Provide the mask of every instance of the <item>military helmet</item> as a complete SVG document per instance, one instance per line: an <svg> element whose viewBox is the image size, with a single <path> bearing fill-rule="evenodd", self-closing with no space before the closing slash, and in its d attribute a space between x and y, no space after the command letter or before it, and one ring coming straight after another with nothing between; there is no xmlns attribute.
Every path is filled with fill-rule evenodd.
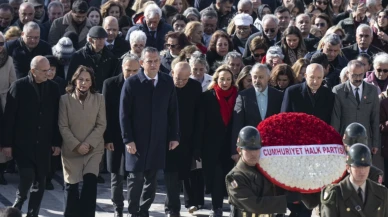
<svg viewBox="0 0 388 217"><path fill-rule="evenodd" d="M343 143L349 146L351 146L356 143L361 143L367 145L368 141L367 131L366 130L364 126L359 123L355 122L350 124L349 124L345 130L344 136L343 139Z"/></svg>
<svg viewBox="0 0 388 217"><path fill-rule="evenodd" d="M246 126L240 130L237 142L237 146L243 149L254 150L260 149L261 147L261 139L259 131L255 128L251 126Z"/></svg>
<svg viewBox="0 0 388 217"><path fill-rule="evenodd" d="M347 164L351 166L371 166L372 164L372 157L370 149L365 145L360 143L356 143L350 147L347 158Z"/></svg>

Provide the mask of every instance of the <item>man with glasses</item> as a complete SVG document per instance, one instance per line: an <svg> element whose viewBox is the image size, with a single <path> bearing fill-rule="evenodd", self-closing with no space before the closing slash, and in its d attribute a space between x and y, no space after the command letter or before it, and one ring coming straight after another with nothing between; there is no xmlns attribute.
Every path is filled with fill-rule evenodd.
<svg viewBox="0 0 388 217"><path fill-rule="evenodd" d="M377 88L373 85L363 81L364 74L363 64L359 61L353 60L348 63L347 69L347 73L349 80L342 84L335 86L333 90L335 97L333 112L331 119L331 124L337 132L343 135L347 126L353 122L357 122L363 125L368 131L368 145L371 149L373 154L376 154L380 148L379 112L380 107Z"/></svg>
<svg viewBox="0 0 388 217"><path fill-rule="evenodd" d="M120 122L122 138L126 148L126 163L125 168L129 173L127 178L128 194L128 216L136 217L138 216L145 217L149 217L149 209L155 198L157 184L156 180L157 170L165 169L166 161L166 152L172 152L178 147L180 138L177 95L172 78L168 75L159 71L160 67L160 56L158 50L152 47L146 47L142 52L140 62L142 69L138 74L129 78L125 81L121 92L120 105Z"/></svg>
<svg viewBox="0 0 388 217"><path fill-rule="evenodd" d="M67 79L70 82L77 68L81 65L92 68L94 71L96 87L95 86L96 91L100 92L102 91L103 83L106 79L112 77L117 74L115 72L118 60L105 45L107 40L108 36L107 32L100 26L93 26L89 31L87 39L88 43L78 51L74 53L70 61L68 70Z"/></svg>
<svg viewBox="0 0 388 217"><path fill-rule="evenodd" d="M113 54L117 58L119 58L128 51L130 50L130 46L128 42L122 36L121 38L121 33L119 33L119 26L118 21L115 17L111 16L107 16L109 17L104 18L102 26L104 28L108 35L106 42L106 46Z"/></svg>
<svg viewBox="0 0 388 217"><path fill-rule="evenodd" d="M352 60L356 59L359 54L364 53L368 54L369 56L373 56L378 53L383 51L378 48L372 45L371 45L373 38L373 31L371 27L365 24L360 24L357 29L356 32L356 43L347 47L343 48L342 51L345 56L348 60Z"/></svg>
<svg viewBox="0 0 388 217"><path fill-rule="evenodd" d="M86 39L89 29L93 26L87 18L88 4L87 2L81 0L77 0L72 4L72 8L71 12L64 15L64 16L57 19L53 22L49 32L48 41L51 46L54 46L59 40L59 39L63 37L65 33L70 31L75 32L78 36L78 44L80 48L85 45L88 39Z"/></svg>
<svg viewBox="0 0 388 217"><path fill-rule="evenodd" d="M15 200L13 207L22 210L23 205L30 191L27 212L27 217L38 217L39 211L45 188L46 175L49 172L51 155L58 156L60 153L61 139L58 127L58 110L60 94L57 84L53 81L47 79L47 75L50 69L49 61L43 56L35 56L28 65L31 67L27 76L16 81L12 84L8 92L3 121L4 139L0 147L5 156L14 158L18 167L20 178Z"/></svg>
<svg viewBox="0 0 388 217"><path fill-rule="evenodd" d="M266 53L269 47L268 46L266 39L262 36L256 36L251 42L249 46L249 50L251 51L251 56L243 58L243 61L244 65L253 65L256 63L261 63L262 60L265 55L266 57Z"/></svg>
<svg viewBox="0 0 388 217"><path fill-rule="evenodd" d="M40 39L40 28L38 24L34 22L29 22L23 26L23 31L19 39L11 41L6 42L5 47L9 55L12 56L16 74L18 79L27 76L29 69L29 64L34 57L40 55L44 56L47 55L52 55L51 45Z"/></svg>
<svg viewBox="0 0 388 217"><path fill-rule="evenodd" d="M238 14L233 18L235 26L235 31L233 37L232 35L233 46L234 44L234 49L241 54L243 54L245 50L246 44L249 37L252 33L253 21L252 17L248 14L242 13L243 14Z"/></svg>

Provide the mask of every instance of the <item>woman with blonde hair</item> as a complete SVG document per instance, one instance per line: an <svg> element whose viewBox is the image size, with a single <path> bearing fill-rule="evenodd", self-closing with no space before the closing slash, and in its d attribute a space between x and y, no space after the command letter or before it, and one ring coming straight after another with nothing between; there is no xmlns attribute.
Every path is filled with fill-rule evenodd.
<svg viewBox="0 0 388 217"><path fill-rule="evenodd" d="M305 75L307 66L311 63L310 62L308 59L300 58L293 64L292 69L294 71L295 75L295 83L300 83L304 82L305 79L304 76Z"/></svg>
<svg viewBox="0 0 388 217"><path fill-rule="evenodd" d="M200 144L200 150L202 162L207 192L211 194L212 202L212 211L210 216L217 217L222 217L222 210L224 194L226 190L225 183L225 176L233 168L233 161L231 158L231 150L230 146L232 123L232 115L237 96L237 89L232 70L226 65L221 65L215 72L206 92L203 93L201 105L206 105L201 107L199 128L202 139L196 144Z"/></svg>
<svg viewBox="0 0 388 217"><path fill-rule="evenodd" d="M202 44L202 37L204 29L202 23L201 23L197 21L192 21L188 23L185 28L184 33L187 37L190 42L194 45L196 45L199 50L204 54L206 54L207 50L206 46Z"/></svg>
<svg viewBox="0 0 388 217"><path fill-rule="evenodd" d="M5 40L8 41L14 40L20 37L22 32L19 27L15 26L10 26L8 30L6 31L4 37L5 35Z"/></svg>
<svg viewBox="0 0 388 217"><path fill-rule="evenodd" d="M175 7L178 11L179 14L183 14L183 13L189 6L186 0L167 0L165 3L165 5L169 5Z"/></svg>

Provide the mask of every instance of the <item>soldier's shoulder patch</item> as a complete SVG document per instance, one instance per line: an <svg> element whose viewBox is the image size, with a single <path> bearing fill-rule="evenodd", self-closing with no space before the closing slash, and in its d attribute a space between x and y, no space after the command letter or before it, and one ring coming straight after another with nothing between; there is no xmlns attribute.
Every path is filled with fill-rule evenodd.
<svg viewBox="0 0 388 217"><path fill-rule="evenodd" d="M335 198L336 191L335 190L336 185L332 184L330 184L323 189L321 193L321 203L326 204L334 202Z"/></svg>
<svg viewBox="0 0 388 217"><path fill-rule="evenodd" d="M230 187L234 189L238 187L238 183L235 179L233 175L234 175L234 172L229 173L226 177L227 187L228 185L232 186Z"/></svg>

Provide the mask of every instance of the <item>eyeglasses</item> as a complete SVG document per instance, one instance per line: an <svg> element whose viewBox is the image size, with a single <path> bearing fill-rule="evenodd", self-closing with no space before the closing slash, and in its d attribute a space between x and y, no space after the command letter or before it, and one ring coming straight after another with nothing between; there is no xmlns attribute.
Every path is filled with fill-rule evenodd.
<svg viewBox="0 0 388 217"><path fill-rule="evenodd" d="M265 34L266 33L270 33L269 32L273 33L277 30L275 28L271 28L269 29L264 29Z"/></svg>
<svg viewBox="0 0 388 217"><path fill-rule="evenodd" d="M265 56L265 53L257 54L253 53L252 55L255 57L261 57Z"/></svg>
<svg viewBox="0 0 388 217"><path fill-rule="evenodd" d="M328 5L328 2L326 1L317 1L315 2L319 5Z"/></svg>
<svg viewBox="0 0 388 217"><path fill-rule="evenodd" d="M384 72L384 73L388 73L388 69L377 69L375 70L379 73Z"/></svg>
<svg viewBox="0 0 388 217"><path fill-rule="evenodd" d="M180 45L176 44L175 45L171 44L166 44L164 45L168 48L172 47L170 48L174 48L173 49L178 47Z"/></svg>
<svg viewBox="0 0 388 217"><path fill-rule="evenodd" d="M315 25L315 26L320 27L325 27L327 25L324 23L318 23L316 24Z"/></svg>
<svg viewBox="0 0 388 217"><path fill-rule="evenodd" d="M34 70L46 73L50 72L54 72L53 71L52 69L47 70L35 69Z"/></svg>
<svg viewBox="0 0 388 217"><path fill-rule="evenodd" d="M354 78L363 78L364 77L364 73L360 74L352 74L351 77Z"/></svg>

